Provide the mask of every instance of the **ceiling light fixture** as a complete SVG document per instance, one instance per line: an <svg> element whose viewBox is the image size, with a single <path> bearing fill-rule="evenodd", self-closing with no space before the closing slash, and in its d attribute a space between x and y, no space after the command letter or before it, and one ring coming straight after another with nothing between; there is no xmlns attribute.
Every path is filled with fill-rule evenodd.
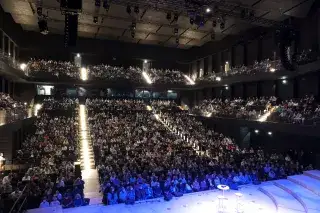
<svg viewBox="0 0 320 213"><path fill-rule="evenodd" d="M174 13L174 16L173 21L177 22L179 17L178 13Z"/></svg>
<svg viewBox="0 0 320 213"><path fill-rule="evenodd" d="M223 30L225 29L225 24L226 23L222 22L220 24L220 29Z"/></svg>
<svg viewBox="0 0 320 213"><path fill-rule="evenodd" d="M174 28L174 35L178 35L178 28Z"/></svg>
<svg viewBox="0 0 320 213"><path fill-rule="evenodd" d="M139 7L137 6L134 7L134 12L137 14L139 14Z"/></svg>
<svg viewBox="0 0 320 213"><path fill-rule="evenodd" d="M103 5L103 7L106 11L107 13L109 11L110 7L109 3L108 5L108 0L104 0Z"/></svg>
<svg viewBox="0 0 320 213"><path fill-rule="evenodd" d="M98 22L98 18L99 17L95 16L93 18L93 23L97 24Z"/></svg>
<svg viewBox="0 0 320 213"><path fill-rule="evenodd" d="M213 28L217 27L217 21L215 20L212 21L212 26Z"/></svg>
<svg viewBox="0 0 320 213"><path fill-rule="evenodd" d="M166 16L166 18L169 22L171 20L172 16L171 17L171 12L168 12Z"/></svg>
<svg viewBox="0 0 320 213"><path fill-rule="evenodd" d="M100 7L101 5L101 0L95 0L95 5L96 7Z"/></svg>
<svg viewBox="0 0 320 213"><path fill-rule="evenodd" d="M126 12L129 14L131 14L131 8L129 4L126 9Z"/></svg>
<svg viewBox="0 0 320 213"><path fill-rule="evenodd" d="M206 13L210 13L211 11L212 10L208 7L207 9L206 7Z"/></svg>
<svg viewBox="0 0 320 213"><path fill-rule="evenodd" d="M193 25L194 23L194 18L192 17L190 17L190 24Z"/></svg>

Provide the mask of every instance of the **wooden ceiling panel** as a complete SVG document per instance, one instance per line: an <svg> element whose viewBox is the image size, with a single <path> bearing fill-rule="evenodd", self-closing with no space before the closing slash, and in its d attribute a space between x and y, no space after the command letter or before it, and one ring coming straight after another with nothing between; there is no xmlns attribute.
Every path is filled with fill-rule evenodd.
<svg viewBox="0 0 320 213"><path fill-rule="evenodd" d="M146 39L147 40L153 40L163 42L169 39L171 37L169 36L160 35L154 34L149 34Z"/></svg>
<svg viewBox="0 0 320 213"><path fill-rule="evenodd" d="M182 36L194 39L201 40L206 34L206 33L194 31L192 30L188 30L182 34Z"/></svg>
<svg viewBox="0 0 320 213"><path fill-rule="evenodd" d="M106 26L114 28L125 29L129 29L132 23L127 21L120 20L114 19L104 19L103 24L105 26Z"/></svg>
<svg viewBox="0 0 320 213"><path fill-rule="evenodd" d="M151 24L149 24L137 23L136 26L136 30L140 31L149 32L155 33L158 30L159 26Z"/></svg>

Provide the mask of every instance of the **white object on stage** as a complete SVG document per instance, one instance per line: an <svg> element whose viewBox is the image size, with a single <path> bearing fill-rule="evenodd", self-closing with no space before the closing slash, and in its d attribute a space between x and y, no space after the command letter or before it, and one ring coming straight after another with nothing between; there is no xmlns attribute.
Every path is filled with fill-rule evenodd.
<svg viewBox="0 0 320 213"><path fill-rule="evenodd" d="M222 190L222 196L224 196L224 191L226 191L230 189L230 187L229 186L220 184L220 185L217 186L218 189Z"/></svg>
<svg viewBox="0 0 320 213"><path fill-rule="evenodd" d="M240 200L243 195L242 193L235 193L235 194L237 198L236 212L239 213L243 212L243 210L241 208L241 204Z"/></svg>
<svg viewBox="0 0 320 213"><path fill-rule="evenodd" d="M218 196L218 202L219 200L218 205L218 213L222 213L225 212L226 209L224 204L224 200L227 200L227 198L221 195Z"/></svg>

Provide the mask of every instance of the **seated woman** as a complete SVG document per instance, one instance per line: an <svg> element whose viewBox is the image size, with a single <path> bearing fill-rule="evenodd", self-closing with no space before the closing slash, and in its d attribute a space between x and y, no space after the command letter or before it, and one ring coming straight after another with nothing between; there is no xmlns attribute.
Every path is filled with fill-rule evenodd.
<svg viewBox="0 0 320 213"><path fill-rule="evenodd" d="M131 205L135 203L135 191L133 187L131 186L129 186L127 191L127 195L126 199L125 204L131 204Z"/></svg>
<svg viewBox="0 0 320 213"><path fill-rule="evenodd" d="M198 192L200 189L200 185L197 179L196 178L192 184L192 188L194 192Z"/></svg>
<svg viewBox="0 0 320 213"><path fill-rule="evenodd" d="M208 188L207 183L205 179L202 179L201 183L200 181L200 190L203 191L207 190Z"/></svg>
<svg viewBox="0 0 320 213"><path fill-rule="evenodd" d="M127 197L127 192L125 188L125 187L122 186L120 189L119 194L119 203L124 203L126 201Z"/></svg>
<svg viewBox="0 0 320 213"><path fill-rule="evenodd" d="M74 199L74 203L73 201L75 207L79 207L83 205L83 200L80 194L76 194Z"/></svg>
<svg viewBox="0 0 320 213"><path fill-rule="evenodd" d="M152 182L151 184L153 191L153 197L155 198L160 197L162 196L162 192L160 187L160 183L156 181Z"/></svg>
<svg viewBox="0 0 320 213"><path fill-rule="evenodd" d="M63 196L62 204L63 208L68 208L73 207L73 205L72 196L67 193L66 193L64 197Z"/></svg>
<svg viewBox="0 0 320 213"><path fill-rule="evenodd" d="M118 196L116 192L115 191L114 187L111 187L110 190L107 195L108 205L113 205L118 203Z"/></svg>

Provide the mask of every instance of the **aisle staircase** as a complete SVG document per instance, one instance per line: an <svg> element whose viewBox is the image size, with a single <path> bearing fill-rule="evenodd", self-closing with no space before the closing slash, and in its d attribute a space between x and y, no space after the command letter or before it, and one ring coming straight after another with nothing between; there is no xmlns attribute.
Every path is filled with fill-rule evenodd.
<svg viewBox="0 0 320 213"><path fill-rule="evenodd" d="M79 113L80 141L81 147L80 151L81 155L81 161L82 177L85 182L84 190L84 194L86 198L90 198L90 204L96 204L101 203L102 197L99 191L100 188L98 171L95 167L94 156L92 145L89 128L88 127L88 123L86 106L80 103L79 108Z"/></svg>

